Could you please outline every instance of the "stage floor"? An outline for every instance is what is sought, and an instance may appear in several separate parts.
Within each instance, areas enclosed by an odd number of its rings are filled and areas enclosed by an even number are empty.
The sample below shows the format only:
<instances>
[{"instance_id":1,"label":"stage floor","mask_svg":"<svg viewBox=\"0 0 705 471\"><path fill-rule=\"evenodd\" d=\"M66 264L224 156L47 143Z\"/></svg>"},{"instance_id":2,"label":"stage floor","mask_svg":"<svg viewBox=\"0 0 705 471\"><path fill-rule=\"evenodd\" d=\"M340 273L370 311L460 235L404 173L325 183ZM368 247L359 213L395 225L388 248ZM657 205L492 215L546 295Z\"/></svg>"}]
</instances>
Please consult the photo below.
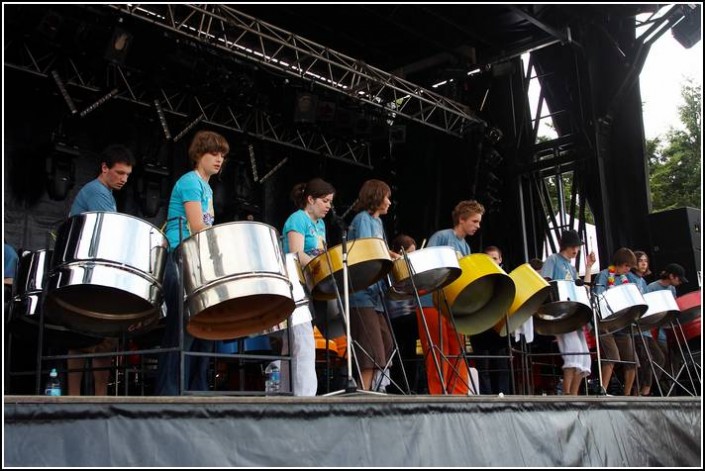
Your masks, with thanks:
<instances>
[{"instance_id":1,"label":"stage floor","mask_svg":"<svg viewBox=\"0 0 705 471\"><path fill-rule=\"evenodd\" d=\"M404 396L355 393L329 397L245 397L217 396L143 397L88 397L4 396L4 465L13 466L234 467L364 467L371 466L556 467L639 467L646 466L701 467L702 397L665 398L562 396Z\"/></svg>"}]
</instances>

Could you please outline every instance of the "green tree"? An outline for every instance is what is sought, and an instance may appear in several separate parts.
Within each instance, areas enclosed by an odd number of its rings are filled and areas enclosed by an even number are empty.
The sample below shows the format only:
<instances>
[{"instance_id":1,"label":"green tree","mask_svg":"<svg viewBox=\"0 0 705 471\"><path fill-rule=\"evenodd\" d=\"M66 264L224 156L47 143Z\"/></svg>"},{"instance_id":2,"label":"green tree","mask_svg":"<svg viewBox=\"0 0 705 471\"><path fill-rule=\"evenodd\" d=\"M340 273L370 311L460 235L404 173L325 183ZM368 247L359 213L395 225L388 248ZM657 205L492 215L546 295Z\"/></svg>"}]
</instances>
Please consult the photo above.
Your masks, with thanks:
<instances>
[{"instance_id":1,"label":"green tree","mask_svg":"<svg viewBox=\"0 0 705 471\"><path fill-rule=\"evenodd\" d=\"M646 152L650 168L650 183L653 212L688 206L701 209L701 168L702 164L701 143L702 119L701 112L702 94L700 85L688 80L682 87L681 93L684 103L678 108L680 118L685 130L671 128L667 134L663 147L658 139L646 142Z\"/></svg>"}]
</instances>

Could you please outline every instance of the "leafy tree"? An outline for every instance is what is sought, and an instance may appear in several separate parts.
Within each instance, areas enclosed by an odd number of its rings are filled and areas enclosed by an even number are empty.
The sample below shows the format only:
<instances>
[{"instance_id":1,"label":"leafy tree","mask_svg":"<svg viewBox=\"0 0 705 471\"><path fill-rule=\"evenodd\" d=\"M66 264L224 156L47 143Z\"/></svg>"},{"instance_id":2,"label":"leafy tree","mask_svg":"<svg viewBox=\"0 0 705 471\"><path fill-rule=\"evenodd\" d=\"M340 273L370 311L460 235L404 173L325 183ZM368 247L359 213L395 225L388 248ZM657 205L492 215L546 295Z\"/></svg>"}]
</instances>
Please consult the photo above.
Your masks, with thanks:
<instances>
[{"instance_id":1,"label":"leafy tree","mask_svg":"<svg viewBox=\"0 0 705 471\"><path fill-rule=\"evenodd\" d=\"M685 103L678 107L680 118L685 130L671 128L666 135L666 142L662 145L658 139L646 141L646 153L650 168L650 182L653 212L687 206L701 209L701 139L702 125L701 106L702 100L701 85L689 80L682 86L681 95Z\"/></svg>"}]
</instances>

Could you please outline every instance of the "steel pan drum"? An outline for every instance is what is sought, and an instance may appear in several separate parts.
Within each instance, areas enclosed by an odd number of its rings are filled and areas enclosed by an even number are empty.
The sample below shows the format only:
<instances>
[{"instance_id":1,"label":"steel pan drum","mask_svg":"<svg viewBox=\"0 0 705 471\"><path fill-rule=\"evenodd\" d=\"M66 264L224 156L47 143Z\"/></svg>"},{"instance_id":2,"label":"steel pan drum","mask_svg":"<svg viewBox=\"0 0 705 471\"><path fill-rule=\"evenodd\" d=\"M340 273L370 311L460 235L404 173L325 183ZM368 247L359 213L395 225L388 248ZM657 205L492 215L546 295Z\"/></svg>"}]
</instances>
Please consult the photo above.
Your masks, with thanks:
<instances>
[{"instance_id":1,"label":"steel pan drum","mask_svg":"<svg viewBox=\"0 0 705 471\"><path fill-rule=\"evenodd\" d=\"M543 335L553 335L571 332L586 324L592 318L592 310L586 286L578 286L573 280L551 280L549 295L547 302L540 306L534 318L534 330Z\"/></svg>"},{"instance_id":2,"label":"steel pan drum","mask_svg":"<svg viewBox=\"0 0 705 471\"><path fill-rule=\"evenodd\" d=\"M133 332L156 322L162 316L161 307L163 299L162 283L168 244L166 237L158 228L138 218L124 214L108 212L88 212L71 217L59 227L46 288L45 309L46 316L75 330L94 335L117 336L125 332Z\"/></svg>"},{"instance_id":3,"label":"steel pan drum","mask_svg":"<svg viewBox=\"0 0 705 471\"><path fill-rule=\"evenodd\" d=\"M681 312L676 315L677 320L682 324L684 324L701 317L701 290L697 290L678 297L676 298L676 302Z\"/></svg>"},{"instance_id":4,"label":"steel pan drum","mask_svg":"<svg viewBox=\"0 0 705 471\"><path fill-rule=\"evenodd\" d=\"M267 335L281 332L288 328L289 319L291 321L291 325L295 326L312 320L312 315L309 306L309 299L304 287L304 278L297 255L289 252L285 257L286 267L289 279L292 285L292 292L295 308L290 317L275 325L255 335Z\"/></svg>"},{"instance_id":5,"label":"steel pan drum","mask_svg":"<svg viewBox=\"0 0 705 471\"><path fill-rule=\"evenodd\" d=\"M389 298L397 300L411 298L414 294L414 285L420 297L447 285L456 280L462 273L455 251L450 247L440 246L421 249L407 254L408 261L403 257L394 261L391 273L391 285L388 292ZM410 273L409 266L412 268Z\"/></svg>"},{"instance_id":6,"label":"steel pan drum","mask_svg":"<svg viewBox=\"0 0 705 471\"><path fill-rule=\"evenodd\" d=\"M226 340L261 332L283 321L293 312L295 305L292 295L292 284L289 279L277 231L271 226L256 222L243 221L217 225L201 231L184 240L178 248L183 260L184 284L189 317L187 327L188 332L195 337L210 340Z\"/></svg>"},{"instance_id":7,"label":"steel pan drum","mask_svg":"<svg viewBox=\"0 0 705 471\"><path fill-rule=\"evenodd\" d=\"M645 331L657 327L671 319L680 312L679 308L675 298L669 290L661 290L647 293L646 292L643 296L648 306L646 313L639 319L638 324L640 330Z\"/></svg>"},{"instance_id":8,"label":"steel pan drum","mask_svg":"<svg viewBox=\"0 0 705 471\"><path fill-rule=\"evenodd\" d=\"M631 283L612 287L599 295L600 320L598 320L599 330L602 333L612 333L620 330L639 320L648 309L648 305L643 296L636 285Z\"/></svg>"},{"instance_id":9,"label":"steel pan drum","mask_svg":"<svg viewBox=\"0 0 705 471\"><path fill-rule=\"evenodd\" d=\"M508 276L513 280L516 290L514 300L508 311L509 322L508 329L511 333L522 325L537 312L539 308L550 294L550 285L540 274L527 263L514 269ZM505 337L507 333L506 319L502 318L494 327L497 333Z\"/></svg>"},{"instance_id":10,"label":"steel pan drum","mask_svg":"<svg viewBox=\"0 0 705 471\"><path fill-rule=\"evenodd\" d=\"M381 279L391 270L392 262L386 242L380 238L359 238L347 242L347 251L348 279L351 286L351 292L359 291L368 287ZM304 268L306 283L314 299L323 300L328 300L336 298L336 282L342 297L343 293L343 257L341 244L330 249L325 253L319 255L309 262Z\"/></svg>"},{"instance_id":11,"label":"steel pan drum","mask_svg":"<svg viewBox=\"0 0 705 471\"><path fill-rule=\"evenodd\" d=\"M444 296L451 311L458 331L467 335L473 335L484 331L496 325L500 319L504 317L512 303L515 295L515 288L513 280L487 254L472 254L460 259L459 264L462 270L461 276L442 290L434 293L434 303L442 314L449 316Z\"/></svg>"},{"instance_id":12,"label":"steel pan drum","mask_svg":"<svg viewBox=\"0 0 705 471\"><path fill-rule=\"evenodd\" d=\"M12 332L26 339L37 340L43 297L43 284L51 262L52 251L39 250L37 251L24 251L20 254L13 289L14 294L11 299L9 325ZM44 340L51 345L69 347L82 348L98 344L103 341L103 337L92 337L72 331L63 326L54 324L49 320L45 318L44 323Z\"/></svg>"}]
</instances>

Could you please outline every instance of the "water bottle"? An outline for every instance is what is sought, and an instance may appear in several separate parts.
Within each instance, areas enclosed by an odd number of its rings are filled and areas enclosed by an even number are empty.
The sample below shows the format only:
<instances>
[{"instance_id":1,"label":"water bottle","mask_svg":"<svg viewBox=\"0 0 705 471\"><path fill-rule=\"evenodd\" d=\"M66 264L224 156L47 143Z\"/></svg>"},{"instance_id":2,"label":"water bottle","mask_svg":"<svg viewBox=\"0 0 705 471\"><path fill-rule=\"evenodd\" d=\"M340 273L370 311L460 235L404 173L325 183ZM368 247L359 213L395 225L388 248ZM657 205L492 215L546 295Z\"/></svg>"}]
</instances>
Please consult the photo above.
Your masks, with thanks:
<instances>
[{"instance_id":1,"label":"water bottle","mask_svg":"<svg viewBox=\"0 0 705 471\"><path fill-rule=\"evenodd\" d=\"M50 396L61 396L62 392L61 389L61 385L56 368L52 368L45 389L45 395Z\"/></svg>"},{"instance_id":2,"label":"water bottle","mask_svg":"<svg viewBox=\"0 0 705 471\"><path fill-rule=\"evenodd\" d=\"M274 361L269 363L265 369L265 392L268 394L277 393L280 391L281 381L281 377L279 365L279 361Z\"/></svg>"}]
</instances>

